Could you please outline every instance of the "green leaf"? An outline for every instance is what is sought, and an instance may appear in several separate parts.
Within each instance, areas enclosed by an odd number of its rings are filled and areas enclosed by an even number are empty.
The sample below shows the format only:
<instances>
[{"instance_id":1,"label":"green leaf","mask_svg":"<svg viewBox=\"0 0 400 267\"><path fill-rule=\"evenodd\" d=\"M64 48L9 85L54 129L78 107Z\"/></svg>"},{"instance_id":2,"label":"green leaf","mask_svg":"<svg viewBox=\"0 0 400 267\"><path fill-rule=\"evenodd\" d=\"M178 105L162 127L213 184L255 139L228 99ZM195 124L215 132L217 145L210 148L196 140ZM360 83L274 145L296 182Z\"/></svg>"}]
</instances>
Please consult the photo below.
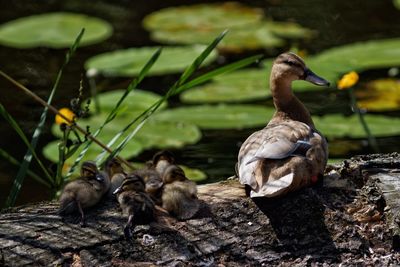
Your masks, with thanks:
<instances>
[{"instance_id":1,"label":"green leaf","mask_svg":"<svg viewBox=\"0 0 400 267\"><path fill-rule=\"evenodd\" d=\"M47 117L48 107L46 106L43 111L41 115L40 120L33 134L31 141L30 146L25 155L22 163L15 178L9 195L4 206L8 207L13 206L20 191L25 177L28 172L29 167L32 157L34 151L35 151L39 138L41 134ZM76 38L70 49L66 55L65 61L58 73L54 84L47 101L47 105L51 105L54 96L59 84L63 71L65 67L69 62L74 53L78 47L84 33L84 29L82 29ZM45 171L47 178L53 187L56 187L57 185L54 178L50 176L48 172L44 169L43 163L39 162L39 163ZM16 125L14 122L12 125ZM17 129L13 126L16 131Z\"/></svg>"},{"instance_id":2,"label":"green leaf","mask_svg":"<svg viewBox=\"0 0 400 267\"><path fill-rule=\"evenodd\" d=\"M183 92L180 96L181 101L185 103L207 103L230 102L236 102L253 100L262 98L266 98L271 95L268 84L267 71L266 69L246 69L220 75L214 78L214 82L199 86L187 91Z\"/></svg>"},{"instance_id":3,"label":"green leaf","mask_svg":"<svg viewBox=\"0 0 400 267\"><path fill-rule=\"evenodd\" d=\"M155 12L144 18L143 24L151 33L151 38L159 42L171 44L207 44L212 41L215 36L224 29L229 29L229 34L221 43L218 47L221 50L231 52L239 52L245 50L270 48L283 46L285 42L282 38L291 39L289 38L301 39L313 36L313 32L295 23L289 22L276 22L263 20L264 16L262 10L237 3L232 3L204 4L169 8L163 9Z\"/></svg>"},{"instance_id":4,"label":"green leaf","mask_svg":"<svg viewBox=\"0 0 400 267\"><path fill-rule=\"evenodd\" d=\"M86 29L85 35L82 39L81 46L93 44L100 42L111 36L113 30L111 25L105 21L97 18L87 16L83 14L65 13L48 13L20 18L0 25L0 44L18 48L32 48L41 46L55 48L62 48L69 47L74 42L76 35L82 28Z\"/></svg>"},{"instance_id":5,"label":"green leaf","mask_svg":"<svg viewBox=\"0 0 400 267\"><path fill-rule=\"evenodd\" d=\"M240 129L264 126L272 116L275 110L274 109L255 105L221 105L223 104L214 106L207 105L184 107L167 110L157 114L154 119L158 121L171 121L190 122L195 124L204 129Z\"/></svg>"},{"instance_id":6,"label":"green leaf","mask_svg":"<svg viewBox=\"0 0 400 267\"><path fill-rule=\"evenodd\" d=\"M322 132L327 138L338 137L365 138L367 137L365 132L356 115L349 116L345 116L338 114L333 115L328 115L321 117L312 117L318 130ZM400 134L400 118L390 117L378 115L373 115L365 114L364 117L367 124L373 136L378 137L392 136Z\"/></svg>"},{"instance_id":7,"label":"green leaf","mask_svg":"<svg viewBox=\"0 0 400 267\"><path fill-rule=\"evenodd\" d=\"M152 13L144 18L143 23L144 27L149 31L160 30L169 30L174 31L182 29L191 30L201 30L205 31L218 27L220 32L224 29L256 22L260 21L263 17L263 12L261 9L249 7L233 2L226 2L228 3L205 4L175 7L166 8Z\"/></svg>"},{"instance_id":8,"label":"green leaf","mask_svg":"<svg viewBox=\"0 0 400 267\"><path fill-rule=\"evenodd\" d=\"M85 69L95 69L105 75L116 76L126 76L130 77L139 74L142 67L159 47L143 47L141 48L132 48L123 50L119 50L98 55L91 58L85 63ZM174 73L181 71L190 65L195 55L199 55L207 46L195 45L193 46L171 47L164 47L163 52L148 73L150 75L160 75ZM213 61L216 57L216 53L214 51L206 60L203 64L207 64Z\"/></svg>"}]
</instances>

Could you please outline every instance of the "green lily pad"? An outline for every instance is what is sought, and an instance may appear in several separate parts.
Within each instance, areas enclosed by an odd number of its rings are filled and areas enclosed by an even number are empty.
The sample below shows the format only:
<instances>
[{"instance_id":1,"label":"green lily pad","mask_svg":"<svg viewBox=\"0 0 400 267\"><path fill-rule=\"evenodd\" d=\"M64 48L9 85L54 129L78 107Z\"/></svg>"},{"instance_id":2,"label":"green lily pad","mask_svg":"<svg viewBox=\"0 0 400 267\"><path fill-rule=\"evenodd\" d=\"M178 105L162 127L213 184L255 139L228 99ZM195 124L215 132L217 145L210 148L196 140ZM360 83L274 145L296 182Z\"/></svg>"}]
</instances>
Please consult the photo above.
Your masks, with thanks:
<instances>
[{"instance_id":1,"label":"green lily pad","mask_svg":"<svg viewBox=\"0 0 400 267\"><path fill-rule=\"evenodd\" d=\"M155 118L158 121L171 121L190 122L195 124L201 128L208 129L241 129L261 126L265 125L272 116L274 109L255 105L224 105L207 105L184 107L166 110L156 115Z\"/></svg>"},{"instance_id":2,"label":"green lily pad","mask_svg":"<svg viewBox=\"0 0 400 267\"><path fill-rule=\"evenodd\" d=\"M357 103L360 108L365 109L371 111L381 111L400 110L400 80L394 79L381 79L367 83L365 87L357 88L355 92L357 99Z\"/></svg>"},{"instance_id":3,"label":"green lily pad","mask_svg":"<svg viewBox=\"0 0 400 267\"><path fill-rule=\"evenodd\" d=\"M226 36L217 47L221 50L227 52L237 53L246 50L264 49L283 46L285 42L270 31L267 25L261 23L257 24L253 24L242 28L241 27L231 28ZM159 30L151 32L151 37L152 39L162 43L175 44L208 44L223 31L223 29L216 28L205 31L195 31L186 29L182 30L166 31ZM250 31L248 27L252 27Z\"/></svg>"},{"instance_id":4,"label":"green lily pad","mask_svg":"<svg viewBox=\"0 0 400 267\"><path fill-rule=\"evenodd\" d=\"M263 13L261 9L248 7L238 3L228 2L229 3L206 4L165 8L146 16L143 21L143 24L146 29L150 31L161 30L170 30L174 31L183 29L190 30L206 31L217 27L222 30L230 27L252 23L260 21L263 17Z\"/></svg>"},{"instance_id":5,"label":"green lily pad","mask_svg":"<svg viewBox=\"0 0 400 267\"><path fill-rule=\"evenodd\" d=\"M262 10L255 8L245 6L238 3L230 3L205 4L168 8L157 11L147 16L143 21L144 27L150 31L152 39L162 43L177 44L207 44L225 29L229 29L229 33L217 47L221 50L229 52L239 52L244 50L261 49L283 46L285 42L280 38L293 38L297 39L311 37L313 32L295 23L285 22L281 22L265 21Z\"/></svg>"},{"instance_id":6,"label":"green lily pad","mask_svg":"<svg viewBox=\"0 0 400 267\"><path fill-rule=\"evenodd\" d=\"M400 37L395 39L386 39L355 43L343 46L335 47L324 51L315 57L315 60L329 64L333 67L337 64L340 66L347 65L348 69L359 71L370 69L397 66L400 64Z\"/></svg>"},{"instance_id":7,"label":"green lily pad","mask_svg":"<svg viewBox=\"0 0 400 267\"><path fill-rule=\"evenodd\" d=\"M330 138L335 137L335 138L340 137L365 138L367 136L359 120L358 116L354 115L350 116L345 116L338 114L333 115L328 115L321 117L312 117L318 130L320 130L326 137ZM400 119L398 118L384 116L378 115L372 115L366 114L364 117L367 124L372 134L376 137L381 137L399 135L400 133Z\"/></svg>"},{"instance_id":8,"label":"green lily pad","mask_svg":"<svg viewBox=\"0 0 400 267\"><path fill-rule=\"evenodd\" d=\"M119 109L121 113L132 113L142 112L161 99L161 98L158 94L148 91L135 89L129 93L120 106ZM102 111L106 113L111 111L122 96L125 91L124 89L112 90L114 91L103 92L97 95L98 100ZM94 110L94 101L91 101L89 108L90 111ZM163 109L168 105L165 101L158 109Z\"/></svg>"},{"instance_id":9,"label":"green lily pad","mask_svg":"<svg viewBox=\"0 0 400 267\"><path fill-rule=\"evenodd\" d=\"M141 48L133 48L104 53L91 58L86 61L85 66L86 70L94 69L106 75L115 76L131 76L138 75L142 68L159 47L143 47ZM151 75L158 75L174 73L182 71L191 64L195 57L200 54L206 47L202 45L195 45L191 46L171 47L164 47L160 56L148 73ZM215 60L217 55L216 52L212 52L202 64L205 65Z\"/></svg>"},{"instance_id":10,"label":"green lily pad","mask_svg":"<svg viewBox=\"0 0 400 267\"><path fill-rule=\"evenodd\" d=\"M228 102L233 102L248 101L262 98L266 98L271 95L268 84L267 69L248 69L244 70L241 70L217 76L213 82L193 88L182 93L180 96L181 101L185 103L205 103Z\"/></svg>"},{"instance_id":11,"label":"green lily pad","mask_svg":"<svg viewBox=\"0 0 400 267\"><path fill-rule=\"evenodd\" d=\"M201 133L195 124L172 121L156 121L151 117L124 149L121 153L121 157L130 158L135 156L145 149L152 148L158 148L163 149L172 147L177 148L197 142L201 137ZM140 90L134 90L128 96L122 104L115 119L108 124L97 137L101 141L106 144L121 130L150 106L161 98L157 94ZM88 126L92 134L102 125L111 109L124 92L124 90L116 90L114 91L99 94L99 101L102 107L101 112L92 116L87 119L79 119L78 124L83 127ZM45 155L51 160L58 161L58 153L57 142L54 142L45 147ZM103 150L93 143L84 159L85 160L90 159L92 160ZM58 125L53 125L52 130L53 135L61 138L62 134ZM78 155L79 151L74 154L73 159ZM124 137L130 133L125 133ZM130 128L133 130L135 125Z\"/></svg>"},{"instance_id":12,"label":"green lily pad","mask_svg":"<svg viewBox=\"0 0 400 267\"><path fill-rule=\"evenodd\" d=\"M398 9L400 9L400 0L393 0L393 5Z\"/></svg>"},{"instance_id":13,"label":"green lily pad","mask_svg":"<svg viewBox=\"0 0 400 267\"><path fill-rule=\"evenodd\" d=\"M0 25L0 44L18 48L31 48L41 46L55 48L62 48L69 47L74 41L83 27L86 30L80 43L81 46L98 43L110 37L113 31L112 26L107 22L101 19L80 14L68 13L47 13L43 14L20 18Z\"/></svg>"}]
</instances>

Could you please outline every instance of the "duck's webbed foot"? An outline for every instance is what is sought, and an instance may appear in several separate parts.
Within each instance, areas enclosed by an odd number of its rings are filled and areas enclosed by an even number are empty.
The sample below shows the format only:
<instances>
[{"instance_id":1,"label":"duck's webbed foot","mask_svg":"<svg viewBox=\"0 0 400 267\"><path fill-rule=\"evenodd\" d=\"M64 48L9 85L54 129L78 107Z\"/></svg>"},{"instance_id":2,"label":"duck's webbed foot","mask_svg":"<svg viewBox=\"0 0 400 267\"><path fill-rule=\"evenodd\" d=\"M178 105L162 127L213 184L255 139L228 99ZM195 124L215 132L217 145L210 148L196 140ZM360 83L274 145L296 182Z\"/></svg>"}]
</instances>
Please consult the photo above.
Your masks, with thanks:
<instances>
[{"instance_id":1,"label":"duck's webbed foot","mask_svg":"<svg viewBox=\"0 0 400 267\"><path fill-rule=\"evenodd\" d=\"M81 227L86 227L86 225L85 216L81 205L79 201L76 201L78 209L81 215L81 219L80 224Z\"/></svg>"},{"instance_id":2,"label":"duck's webbed foot","mask_svg":"<svg viewBox=\"0 0 400 267\"><path fill-rule=\"evenodd\" d=\"M124 235L126 240L131 240L132 238L132 230L133 220L134 216L133 215L129 215L127 224L125 225L124 230Z\"/></svg>"}]
</instances>

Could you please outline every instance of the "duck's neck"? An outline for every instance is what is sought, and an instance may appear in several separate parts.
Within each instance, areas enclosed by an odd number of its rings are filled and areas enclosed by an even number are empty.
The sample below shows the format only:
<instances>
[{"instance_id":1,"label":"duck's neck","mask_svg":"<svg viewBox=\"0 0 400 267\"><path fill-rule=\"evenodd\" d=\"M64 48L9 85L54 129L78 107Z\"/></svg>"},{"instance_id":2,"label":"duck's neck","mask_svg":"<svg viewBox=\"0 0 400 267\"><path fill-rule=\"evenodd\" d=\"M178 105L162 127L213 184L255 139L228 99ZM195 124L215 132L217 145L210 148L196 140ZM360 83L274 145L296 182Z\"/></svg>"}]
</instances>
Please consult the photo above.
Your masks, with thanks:
<instances>
[{"instance_id":1,"label":"duck's neck","mask_svg":"<svg viewBox=\"0 0 400 267\"><path fill-rule=\"evenodd\" d=\"M291 87L292 81L284 79L274 79L273 80L271 76L270 84L273 100L276 110L273 120L277 119L280 120L286 120L288 119L303 122L310 126L314 127L312 119L309 112L306 108L301 102L293 93Z\"/></svg>"}]
</instances>

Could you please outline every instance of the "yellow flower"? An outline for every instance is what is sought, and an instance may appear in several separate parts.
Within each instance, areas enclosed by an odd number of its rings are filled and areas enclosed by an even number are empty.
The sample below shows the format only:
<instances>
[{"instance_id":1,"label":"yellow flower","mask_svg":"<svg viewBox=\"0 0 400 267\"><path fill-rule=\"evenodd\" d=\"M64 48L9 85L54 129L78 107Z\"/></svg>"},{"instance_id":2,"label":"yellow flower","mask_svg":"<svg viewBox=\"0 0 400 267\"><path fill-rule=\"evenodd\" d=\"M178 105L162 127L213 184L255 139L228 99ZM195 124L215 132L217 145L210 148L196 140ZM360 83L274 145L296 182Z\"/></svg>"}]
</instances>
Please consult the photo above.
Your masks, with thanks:
<instances>
[{"instance_id":1,"label":"yellow flower","mask_svg":"<svg viewBox=\"0 0 400 267\"><path fill-rule=\"evenodd\" d=\"M359 78L358 74L354 71L351 71L343 76L338 82L337 87L341 90L349 88L356 84L359 79Z\"/></svg>"},{"instance_id":2,"label":"yellow flower","mask_svg":"<svg viewBox=\"0 0 400 267\"><path fill-rule=\"evenodd\" d=\"M62 108L59 110L59 114L60 113L70 121L65 120L64 118L57 114L55 118L55 123L59 125L64 124L71 125L71 122L75 120L75 116L77 116L68 108Z\"/></svg>"}]
</instances>

